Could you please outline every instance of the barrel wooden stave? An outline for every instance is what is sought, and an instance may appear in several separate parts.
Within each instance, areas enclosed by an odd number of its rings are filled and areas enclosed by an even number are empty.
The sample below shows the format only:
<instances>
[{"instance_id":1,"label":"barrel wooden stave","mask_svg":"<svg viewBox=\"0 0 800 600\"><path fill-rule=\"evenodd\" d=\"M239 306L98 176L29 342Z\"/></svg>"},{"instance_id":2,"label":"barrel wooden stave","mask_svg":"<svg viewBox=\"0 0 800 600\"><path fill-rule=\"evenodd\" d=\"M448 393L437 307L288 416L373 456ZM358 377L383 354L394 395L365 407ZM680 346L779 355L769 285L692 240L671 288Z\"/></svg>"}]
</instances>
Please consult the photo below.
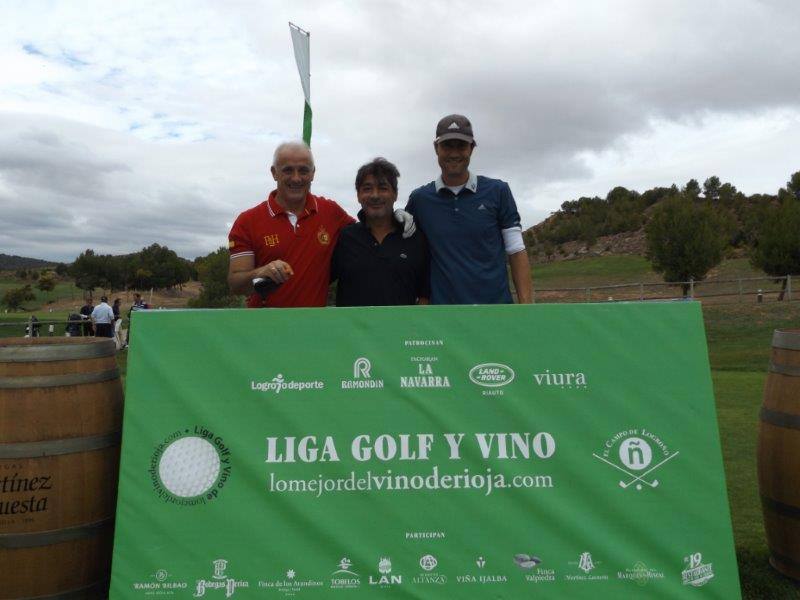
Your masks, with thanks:
<instances>
[{"instance_id":1,"label":"barrel wooden stave","mask_svg":"<svg viewBox=\"0 0 800 600\"><path fill-rule=\"evenodd\" d=\"M765 385L764 398L760 418L758 450L758 475L766 535L771 557L770 562L780 572L795 579L800 579L800 331L794 332L777 332L773 340L770 370ZM793 347L779 347L785 345Z\"/></svg>"},{"instance_id":2,"label":"barrel wooden stave","mask_svg":"<svg viewBox=\"0 0 800 600\"><path fill-rule=\"evenodd\" d=\"M103 597L107 592L113 534L113 518L115 509L123 396L112 341L89 338L41 338L32 340L0 340L0 485L5 477L5 493L0 486L0 564L3 570L0 598L25 598L67 595L84 598ZM45 478L49 489L42 489Z\"/></svg>"}]
</instances>

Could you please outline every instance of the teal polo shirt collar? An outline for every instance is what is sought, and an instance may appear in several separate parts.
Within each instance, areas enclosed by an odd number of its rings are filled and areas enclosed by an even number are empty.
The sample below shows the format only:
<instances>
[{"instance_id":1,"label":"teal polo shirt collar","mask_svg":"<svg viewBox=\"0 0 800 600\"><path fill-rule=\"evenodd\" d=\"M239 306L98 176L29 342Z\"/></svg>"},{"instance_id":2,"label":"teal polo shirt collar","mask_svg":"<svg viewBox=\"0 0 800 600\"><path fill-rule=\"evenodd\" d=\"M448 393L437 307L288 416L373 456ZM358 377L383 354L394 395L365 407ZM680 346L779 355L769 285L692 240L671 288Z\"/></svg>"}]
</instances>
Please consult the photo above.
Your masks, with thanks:
<instances>
[{"instance_id":1,"label":"teal polo shirt collar","mask_svg":"<svg viewBox=\"0 0 800 600\"><path fill-rule=\"evenodd\" d=\"M467 189L473 193L477 193L478 181L477 176L471 172L469 172L469 177L463 189ZM447 189L447 185L444 182L440 174L434 182L434 184L437 194L443 189Z\"/></svg>"}]
</instances>

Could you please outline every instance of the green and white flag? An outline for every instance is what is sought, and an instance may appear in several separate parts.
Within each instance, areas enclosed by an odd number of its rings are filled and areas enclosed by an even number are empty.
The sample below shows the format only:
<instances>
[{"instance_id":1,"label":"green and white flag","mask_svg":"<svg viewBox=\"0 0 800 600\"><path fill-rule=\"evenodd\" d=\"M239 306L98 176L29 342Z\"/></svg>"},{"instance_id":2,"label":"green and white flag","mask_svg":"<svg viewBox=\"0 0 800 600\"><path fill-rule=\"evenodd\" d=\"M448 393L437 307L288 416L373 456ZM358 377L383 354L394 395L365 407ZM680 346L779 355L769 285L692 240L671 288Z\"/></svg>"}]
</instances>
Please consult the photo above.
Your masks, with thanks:
<instances>
[{"instance_id":1,"label":"green and white flag","mask_svg":"<svg viewBox=\"0 0 800 600\"><path fill-rule=\"evenodd\" d=\"M310 102L310 33L289 22L294 52L305 100L303 127L303 140L310 146L310 142L312 129L312 112Z\"/></svg>"}]
</instances>

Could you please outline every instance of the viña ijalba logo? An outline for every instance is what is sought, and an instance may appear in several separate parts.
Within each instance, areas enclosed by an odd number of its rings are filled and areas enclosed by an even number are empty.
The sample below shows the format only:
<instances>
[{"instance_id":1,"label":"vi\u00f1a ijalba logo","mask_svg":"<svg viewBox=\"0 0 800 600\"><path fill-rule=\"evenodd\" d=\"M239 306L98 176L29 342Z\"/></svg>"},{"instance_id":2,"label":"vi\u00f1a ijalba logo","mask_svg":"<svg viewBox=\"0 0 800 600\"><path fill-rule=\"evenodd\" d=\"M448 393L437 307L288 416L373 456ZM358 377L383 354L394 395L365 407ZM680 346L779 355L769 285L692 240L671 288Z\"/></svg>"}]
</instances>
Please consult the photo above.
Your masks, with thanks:
<instances>
[{"instance_id":1,"label":"vi\u00f1a ijalba logo","mask_svg":"<svg viewBox=\"0 0 800 600\"><path fill-rule=\"evenodd\" d=\"M192 505L203 504L216 498L223 488L231 474L231 452L223 438L205 426L196 426L190 428L174 431L155 447L148 471L154 490L166 502L181 505Z\"/></svg>"},{"instance_id":2,"label":"vi\u00f1a ijalba logo","mask_svg":"<svg viewBox=\"0 0 800 600\"><path fill-rule=\"evenodd\" d=\"M673 450L661 437L645 428L632 428L617 432L605 441L603 447L599 452L593 453L594 457L619 473L624 475L619 481L619 486L625 489L633 487L638 491L656 488L660 485L660 481L651 475L653 473L679 454L678 450Z\"/></svg>"}]
</instances>

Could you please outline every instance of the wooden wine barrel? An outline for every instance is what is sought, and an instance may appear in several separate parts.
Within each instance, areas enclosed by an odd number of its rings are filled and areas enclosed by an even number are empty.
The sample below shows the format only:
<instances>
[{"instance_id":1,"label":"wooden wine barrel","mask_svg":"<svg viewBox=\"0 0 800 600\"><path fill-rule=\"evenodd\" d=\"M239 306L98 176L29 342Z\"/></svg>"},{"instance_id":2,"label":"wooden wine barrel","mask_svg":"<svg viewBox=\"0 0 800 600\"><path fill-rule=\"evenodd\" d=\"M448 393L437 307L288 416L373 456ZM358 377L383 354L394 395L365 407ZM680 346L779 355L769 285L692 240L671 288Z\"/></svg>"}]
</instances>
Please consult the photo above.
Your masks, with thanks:
<instances>
[{"instance_id":1,"label":"wooden wine barrel","mask_svg":"<svg viewBox=\"0 0 800 600\"><path fill-rule=\"evenodd\" d=\"M758 449L758 474L763 513L771 564L780 572L795 579L800 579L800 330L776 330L773 337L771 361L765 387L763 404L761 410Z\"/></svg>"},{"instance_id":2,"label":"wooden wine barrel","mask_svg":"<svg viewBox=\"0 0 800 600\"><path fill-rule=\"evenodd\" d=\"M0 598L100 598L107 595L113 537L113 521L116 499L123 398L113 340L97 338L0 338Z\"/></svg>"}]
</instances>

